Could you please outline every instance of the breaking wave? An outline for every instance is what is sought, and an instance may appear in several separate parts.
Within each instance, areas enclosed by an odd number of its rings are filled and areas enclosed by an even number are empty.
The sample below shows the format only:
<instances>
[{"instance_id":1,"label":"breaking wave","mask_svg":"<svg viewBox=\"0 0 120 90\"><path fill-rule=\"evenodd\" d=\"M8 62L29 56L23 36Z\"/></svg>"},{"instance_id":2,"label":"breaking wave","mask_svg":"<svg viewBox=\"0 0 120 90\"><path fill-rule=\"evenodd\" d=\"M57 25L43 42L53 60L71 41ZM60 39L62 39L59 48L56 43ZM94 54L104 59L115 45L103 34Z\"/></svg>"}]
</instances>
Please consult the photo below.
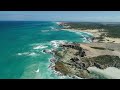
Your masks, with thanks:
<instances>
[{"instance_id":1,"label":"breaking wave","mask_svg":"<svg viewBox=\"0 0 120 90\"><path fill-rule=\"evenodd\" d=\"M64 40L52 40L50 43L54 48L58 48L60 44L64 44L68 41Z\"/></svg>"},{"instance_id":2,"label":"breaking wave","mask_svg":"<svg viewBox=\"0 0 120 90\"><path fill-rule=\"evenodd\" d=\"M41 30L41 32L49 32L51 30Z\"/></svg>"},{"instance_id":3,"label":"breaking wave","mask_svg":"<svg viewBox=\"0 0 120 90\"><path fill-rule=\"evenodd\" d=\"M60 25L62 23L60 22L54 22L58 25Z\"/></svg>"},{"instance_id":4,"label":"breaking wave","mask_svg":"<svg viewBox=\"0 0 120 90\"><path fill-rule=\"evenodd\" d=\"M80 36L82 37L80 38L84 39L81 41L89 43L92 42L89 38L93 36L91 33L84 32L73 30L68 30L62 29L66 31L72 32Z\"/></svg>"},{"instance_id":5,"label":"breaking wave","mask_svg":"<svg viewBox=\"0 0 120 90\"><path fill-rule=\"evenodd\" d=\"M23 55L28 56L34 56L38 55L34 52L25 52L23 53L19 53L16 55L21 56Z\"/></svg>"},{"instance_id":6,"label":"breaking wave","mask_svg":"<svg viewBox=\"0 0 120 90\"><path fill-rule=\"evenodd\" d=\"M48 47L49 46L39 45L32 48L35 49L43 49Z\"/></svg>"}]
</instances>

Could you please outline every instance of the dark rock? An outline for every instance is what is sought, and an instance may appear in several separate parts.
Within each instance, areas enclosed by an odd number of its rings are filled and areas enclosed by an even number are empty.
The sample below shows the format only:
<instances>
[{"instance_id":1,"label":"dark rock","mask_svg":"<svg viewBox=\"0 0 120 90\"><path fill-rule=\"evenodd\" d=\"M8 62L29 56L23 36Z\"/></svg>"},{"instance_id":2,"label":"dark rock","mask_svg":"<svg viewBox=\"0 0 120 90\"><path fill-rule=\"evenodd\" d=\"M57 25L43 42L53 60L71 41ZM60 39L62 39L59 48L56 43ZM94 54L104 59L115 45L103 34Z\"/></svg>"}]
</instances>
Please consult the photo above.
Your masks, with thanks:
<instances>
[{"instance_id":1,"label":"dark rock","mask_svg":"<svg viewBox=\"0 0 120 90\"><path fill-rule=\"evenodd\" d=\"M99 64L95 62L94 61L94 66L100 69L103 69L100 64Z\"/></svg>"},{"instance_id":2,"label":"dark rock","mask_svg":"<svg viewBox=\"0 0 120 90\"><path fill-rule=\"evenodd\" d=\"M86 55L84 50L82 53L81 51L81 57L87 56Z\"/></svg>"},{"instance_id":3,"label":"dark rock","mask_svg":"<svg viewBox=\"0 0 120 90\"><path fill-rule=\"evenodd\" d=\"M69 72L68 68L66 67L65 66L63 63L58 61L58 62L55 63L55 70L58 71L62 72L64 75L67 75Z\"/></svg>"}]
</instances>

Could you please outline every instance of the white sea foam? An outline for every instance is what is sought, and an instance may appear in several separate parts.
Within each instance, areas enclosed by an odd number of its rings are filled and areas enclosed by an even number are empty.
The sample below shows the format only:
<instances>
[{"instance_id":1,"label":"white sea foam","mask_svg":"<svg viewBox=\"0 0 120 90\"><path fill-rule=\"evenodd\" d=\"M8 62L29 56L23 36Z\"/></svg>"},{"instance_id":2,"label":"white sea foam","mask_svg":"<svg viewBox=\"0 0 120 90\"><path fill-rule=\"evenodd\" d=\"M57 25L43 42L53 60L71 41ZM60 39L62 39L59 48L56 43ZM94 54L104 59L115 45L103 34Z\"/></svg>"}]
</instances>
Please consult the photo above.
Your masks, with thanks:
<instances>
[{"instance_id":1,"label":"white sea foam","mask_svg":"<svg viewBox=\"0 0 120 90\"><path fill-rule=\"evenodd\" d=\"M41 32L49 32L51 30L41 30Z\"/></svg>"},{"instance_id":2,"label":"white sea foam","mask_svg":"<svg viewBox=\"0 0 120 90\"><path fill-rule=\"evenodd\" d=\"M77 34L82 35L82 33L87 34L93 36L93 34L88 32L81 31L75 30L63 29L61 30L63 30L76 33Z\"/></svg>"},{"instance_id":3,"label":"white sea foam","mask_svg":"<svg viewBox=\"0 0 120 90\"><path fill-rule=\"evenodd\" d=\"M32 48L35 49L43 49L48 47L49 46L39 45Z\"/></svg>"},{"instance_id":4,"label":"white sea foam","mask_svg":"<svg viewBox=\"0 0 120 90\"><path fill-rule=\"evenodd\" d=\"M60 25L62 23L60 22L56 22L56 24Z\"/></svg>"},{"instance_id":5,"label":"white sea foam","mask_svg":"<svg viewBox=\"0 0 120 90\"><path fill-rule=\"evenodd\" d=\"M38 73L39 72L39 68L34 72Z\"/></svg>"},{"instance_id":6,"label":"white sea foam","mask_svg":"<svg viewBox=\"0 0 120 90\"><path fill-rule=\"evenodd\" d=\"M91 33L85 32L74 30L67 30L69 29L65 30L67 29L61 29L63 30L76 33L77 34L83 37L83 42L87 42L88 43L92 42L89 38L89 40L85 37L88 37L88 35L93 36L93 34ZM85 36L85 34L86 34L86 35Z\"/></svg>"},{"instance_id":7,"label":"white sea foam","mask_svg":"<svg viewBox=\"0 0 120 90\"><path fill-rule=\"evenodd\" d=\"M53 73L57 75L58 79L72 79L74 78L68 75L64 75L61 73L55 70L52 70ZM82 78L75 76L73 77L77 79L82 79Z\"/></svg>"},{"instance_id":8,"label":"white sea foam","mask_svg":"<svg viewBox=\"0 0 120 90\"><path fill-rule=\"evenodd\" d=\"M84 32L85 33L89 35L94 36L92 33Z\"/></svg>"},{"instance_id":9,"label":"white sea foam","mask_svg":"<svg viewBox=\"0 0 120 90\"><path fill-rule=\"evenodd\" d=\"M50 26L51 29L56 29L54 27Z\"/></svg>"},{"instance_id":10,"label":"white sea foam","mask_svg":"<svg viewBox=\"0 0 120 90\"><path fill-rule=\"evenodd\" d=\"M17 55L22 55L22 53L18 53Z\"/></svg>"},{"instance_id":11,"label":"white sea foam","mask_svg":"<svg viewBox=\"0 0 120 90\"><path fill-rule=\"evenodd\" d=\"M29 45L32 46L38 46L42 45L43 46L50 45L50 43L49 42L46 42L42 43L34 43Z\"/></svg>"},{"instance_id":12,"label":"white sea foam","mask_svg":"<svg viewBox=\"0 0 120 90\"><path fill-rule=\"evenodd\" d=\"M16 55L28 55L30 53L27 52L23 52L25 53L19 53Z\"/></svg>"},{"instance_id":13,"label":"white sea foam","mask_svg":"<svg viewBox=\"0 0 120 90\"><path fill-rule=\"evenodd\" d=\"M34 52L25 52L23 53L19 53L16 55L23 56L21 55L28 56L34 56L38 55Z\"/></svg>"},{"instance_id":14,"label":"white sea foam","mask_svg":"<svg viewBox=\"0 0 120 90\"><path fill-rule=\"evenodd\" d=\"M33 56L37 55L37 54L33 52L28 54L29 56Z\"/></svg>"},{"instance_id":15,"label":"white sea foam","mask_svg":"<svg viewBox=\"0 0 120 90\"><path fill-rule=\"evenodd\" d=\"M63 44L68 41L64 40L54 40L50 42L53 47L56 48L61 44Z\"/></svg>"},{"instance_id":16,"label":"white sea foam","mask_svg":"<svg viewBox=\"0 0 120 90\"><path fill-rule=\"evenodd\" d=\"M95 67L89 67L88 69L89 71L99 75L102 76L103 76L108 79L120 79L120 69L113 67L109 67L103 70L99 69Z\"/></svg>"}]
</instances>

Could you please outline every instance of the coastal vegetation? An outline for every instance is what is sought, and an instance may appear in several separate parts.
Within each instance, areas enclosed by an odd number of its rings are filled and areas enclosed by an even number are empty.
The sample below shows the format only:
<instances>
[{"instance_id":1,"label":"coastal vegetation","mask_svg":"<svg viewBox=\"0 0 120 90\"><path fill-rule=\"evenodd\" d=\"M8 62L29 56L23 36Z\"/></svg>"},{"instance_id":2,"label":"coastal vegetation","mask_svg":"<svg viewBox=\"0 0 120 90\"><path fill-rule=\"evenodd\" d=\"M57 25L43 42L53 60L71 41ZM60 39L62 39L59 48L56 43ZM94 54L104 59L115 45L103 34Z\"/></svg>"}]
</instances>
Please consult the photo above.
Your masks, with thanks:
<instances>
[{"instance_id":1,"label":"coastal vegetation","mask_svg":"<svg viewBox=\"0 0 120 90\"><path fill-rule=\"evenodd\" d=\"M73 29L74 27L74 29L83 30L89 29L94 30L95 29L99 29L99 30L101 33L103 29L105 33L106 31L106 35L107 37L120 38L120 23L113 23L109 24L105 23L107 24L102 23L98 23L84 22L66 22L65 26L69 25L70 26L69 29Z\"/></svg>"},{"instance_id":2,"label":"coastal vegetation","mask_svg":"<svg viewBox=\"0 0 120 90\"><path fill-rule=\"evenodd\" d=\"M94 67L96 68L104 71L106 69L110 67L114 67L115 68L120 69L120 51L119 53L120 47L119 41L120 35L120 24L118 23L99 23L81 22L65 22L63 25L63 30L72 30L77 32L82 31L87 33L91 33L93 36L94 37L90 37L91 41L91 43L68 43L62 44L58 47L62 48L55 53L55 57L59 57L59 58L55 63L55 70L58 71L64 75L75 76L73 75L80 77L80 78L95 79L99 77L94 77L94 76L90 70L89 69L90 67ZM102 78L106 78L104 77L98 76Z\"/></svg>"},{"instance_id":3,"label":"coastal vegetation","mask_svg":"<svg viewBox=\"0 0 120 90\"><path fill-rule=\"evenodd\" d=\"M96 49L105 50L105 48L101 47L90 47Z\"/></svg>"},{"instance_id":4,"label":"coastal vegetation","mask_svg":"<svg viewBox=\"0 0 120 90\"><path fill-rule=\"evenodd\" d=\"M120 68L120 58L118 56L106 55L101 55L99 56L90 58L86 58L83 60L90 61L94 62L94 64L97 68L99 64L99 67L104 69L108 67L113 67Z\"/></svg>"},{"instance_id":5,"label":"coastal vegetation","mask_svg":"<svg viewBox=\"0 0 120 90\"><path fill-rule=\"evenodd\" d=\"M118 45L118 49L120 45L120 44L117 44L113 43L115 44L107 43L109 44L101 43L97 43L99 44L93 43L92 46L90 42L90 44L80 44L79 46L75 46L77 45L73 43L74 44L65 44L61 45L63 49L60 51L59 51L56 53L55 54L56 57L59 57L59 61L58 59L55 63L55 70L58 71L64 75L74 76L74 75L79 77L82 78L93 79L97 78L96 76L92 75L91 71L89 71L88 67L95 67L101 70L107 69L109 67L114 67L119 69L120 67L120 59L119 54L114 54L114 52L119 53L117 52L115 47L112 46L114 45ZM83 49L81 50L77 49L74 47L79 47ZM83 56L81 56L81 52L84 52L85 55ZM103 78L102 76L101 78Z\"/></svg>"}]
</instances>

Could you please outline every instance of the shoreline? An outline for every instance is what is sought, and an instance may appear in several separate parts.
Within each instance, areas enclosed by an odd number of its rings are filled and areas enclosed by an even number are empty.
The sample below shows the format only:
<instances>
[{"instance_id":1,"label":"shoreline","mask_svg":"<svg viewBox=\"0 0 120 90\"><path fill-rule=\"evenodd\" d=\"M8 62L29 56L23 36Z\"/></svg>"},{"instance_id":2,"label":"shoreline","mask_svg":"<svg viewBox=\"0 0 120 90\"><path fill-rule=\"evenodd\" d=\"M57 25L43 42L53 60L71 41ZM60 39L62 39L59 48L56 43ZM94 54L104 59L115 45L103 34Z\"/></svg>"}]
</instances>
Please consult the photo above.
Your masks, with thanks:
<instances>
[{"instance_id":1,"label":"shoreline","mask_svg":"<svg viewBox=\"0 0 120 90\"><path fill-rule=\"evenodd\" d=\"M116 38L108 37L104 35L104 36L101 35L105 34L106 34L106 33L102 31L101 33L99 30L100 29L92 29L94 30L88 29L84 30L74 29L60 29L63 30L73 32L80 32L88 34L94 37L96 39L92 42L96 42L109 43L120 43L120 38ZM102 38L102 39L99 38L103 37Z\"/></svg>"},{"instance_id":2,"label":"shoreline","mask_svg":"<svg viewBox=\"0 0 120 90\"><path fill-rule=\"evenodd\" d=\"M91 29L81 30L72 28L72 29L67 28L67 29L64 28L60 30L70 31L69 32L81 33L85 33L90 35L94 37L95 39L90 43L80 43L80 45L79 46L73 43L74 44L63 44L63 48L62 51L59 51L59 49L55 55L59 57L61 57L55 64L55 70L60 72L65 75L75 75L77 76L85 79L86 78L91 79L89 78L95 79L94 74L99 74L97 75L100 79L100 77L104 78L108 78L109 80L109 77L107 77L108 69L110 67L116 68L118 71L120 68L118 64L120 64L120 51L119 53L120 47L119 49L120 43L120 38L116 38L108 37L106 36L106 32L103 31L105 30L99 29ZM109 73L108 75L112 77L113 78L118 78L118 77L113 75ZM79 53L81 53L85 52L84 56L79 56L81 55L83 55ZM98 69L90 68L89 70L89 67L94 67ZM78 48L77 49L75 48L74 47L74 46ZM93 75L91 74L92 72L94 73ZM105 74L105 77L102 77L102 75L104 76ZM80 49L81 47L82 49L82 50ZM118 72L117 70L116 72ZM92 38L91 39L92 41ZM102 41L99 41L100 40Z\"/></svg>"},{"instance_id":3,"label":"shoreline","mask_svg":"<svg viewBox=\"0 0 120 90\"><path fill-rule=\"evenodd\" d=\"M88 32L86 32L74 29L60 29L66 31L73 32L80 35L81 32L82 33L89 35L89 38L83 35L80 36L84 36L82 37L85 38L85 41L82 42L86 43L90 43L94 41L91 39L95 37L94 36L92 33Z\"/></svg>"},{"instance_id":4,"label":"shoreline","mask_svg":"<svg viewBox=\"0 0 120 90\"><path fill-rule=\"evenodd\" d=\"M120 43L120 38L109 37L107 36L108 32L106 32L106 30L102 28L100 29L82 29L82 31L80 27L75 27L77 28L72 27L69 23L63 22L58 22L60 23L58 24L63 26L63 29L60 30L64 30L72 32L81 32L86 33L93 36L94 38L93 42L97 42L106 43Z\"/></svg>"},{"instance_id":5,"label":"shoreline","mask_svg":"<svg viewBox=\"0 0 120 90\"><path fill-rule=\"evenodd\" d=\"M63 30L73 32L80 32L88 34L92 36L94 35L92 33L79 30L75 29L60 29Z\"/></svg>"},{"instance_id":6,"label":"shoreline","mask_svg":"<svg viewBox=\"0 0 120 90\"><path fill-rule=\"evenodd\" d=\"M120 66L120 52L119 53L117 47L113 47L116 45L117 45L119 49L120 50L119 46L120 46L120 44L118 45L117 44L105 43L92 43L88 44L79 44L81 45L76 47L81 47L85 52L85 56L80 56L77 54L75 53L78 53L80 49L76 49L72 47L67 47L65 46L69 45L67 46L72 45L74 46L76 44L66 44L61 47L63 47L62 51L59 51L59 49L55 55L55 56L60 57L55 63L55 70L65 75L65 76L68 75L72 76L75 75L81 78L87 79L91 78L95 79L94 75L91 74L91 72L95 71L93 70L94 71L89 70L89 67L94 67L98 69L99 70L98 72L99 74L99 71L103 71L108 69L109 67L113 67L119 70L120 69L119 64ZM93 48L95 47L101 47L101 48ZM105 73L103 73L101 74L105 75L106 71ZM115 66L115 63L119 63L117 64ZM115 53L118 52L118 54ZM101 49L102 48L103 48L103 50ZM81 50L80 52L82 52ZM111 74L110 76L112 76ZM115 76L114 78L116 78Z\"/></svg>"},{"instance_id":7,"label":"shoreline","mask_svg":"<svg viewBox=\"0 0 120 90\"><path fill-rule=\"evenodd\" d=\"M91 38L88 38L91 40L85 39L91 43L94 42L98 42L98 39L94 39L93 41L93 38L100 38L98 37L102 34L100 33L96 30L95 29L93 33L93 30L91 33L91 30L86 30L82 31L84 30L72 29L60 29L62 30L76 33L85 33L91 36ZM96 35L96 33L97 33L97 34ZM84 35L84 37L85 37L85 36Z\"/></svg>"}]
</instances>

